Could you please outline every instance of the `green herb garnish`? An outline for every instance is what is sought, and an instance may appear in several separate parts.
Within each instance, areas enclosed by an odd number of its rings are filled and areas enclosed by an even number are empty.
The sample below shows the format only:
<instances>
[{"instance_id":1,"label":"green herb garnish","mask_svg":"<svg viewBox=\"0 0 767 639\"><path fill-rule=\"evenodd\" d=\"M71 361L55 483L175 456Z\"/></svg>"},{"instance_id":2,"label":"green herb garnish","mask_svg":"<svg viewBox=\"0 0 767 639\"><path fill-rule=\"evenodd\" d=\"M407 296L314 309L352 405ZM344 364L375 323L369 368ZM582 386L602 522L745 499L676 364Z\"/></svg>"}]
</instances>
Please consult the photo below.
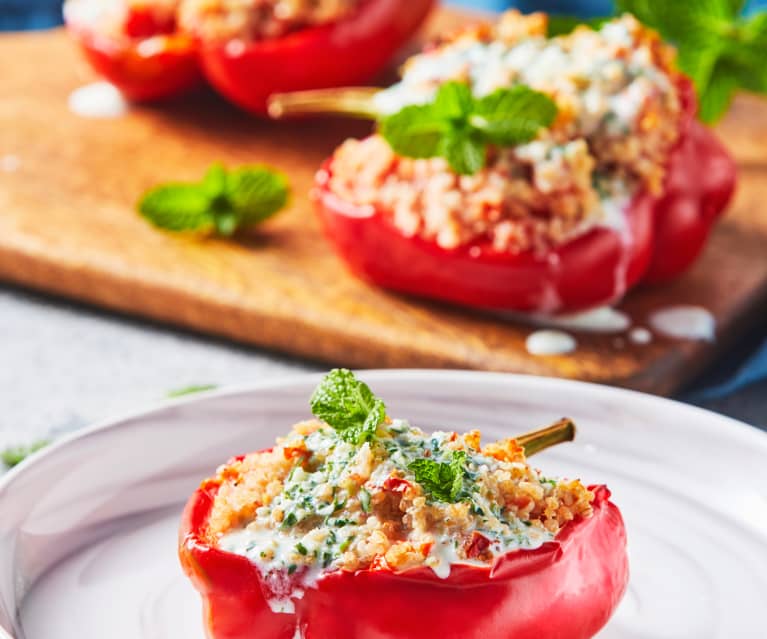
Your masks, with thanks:
<instances>
[{"instance_id":1,"label":"green herb garnish","mask_svg":"<svg viewBox=\"0 0 767 639\"><path fill-rule=\"evenodd\" d=\"M139 212L154 225L165 230L205 233L215 233L222 236L230 236L238 229L258 223L268 218L284 207L288 201L289 189L288 180L282 173L263 165L246 166L229 172L220 164L213 164L200 183L172 183L158 186L146 193L138 204Z\"/></svg>"},{"instance_id":2,"label":"green herb garnish","mask_svg":"<svg viewBox=\"0 0 767 639\"><path fill-rule=\"evenodd\" d=\"M371 495L363 487L359 492L359 500L361 508L364 512L369 513L371 509Z\"/></svg>"},{"instance_id":3,"label":"green herb garnish","mask_svg":"<svg viewBox=\"0 0 767 639\"><path fill-rule=\"evenodd\" d=\"M307 548L300 542L296 544L296 550L299 554L304 556L308 554Z\"/></svg>"},{"instance_id":4,"label":"green herb garnish","mask_svg":"<svg viewBox=\"0 0 767 639\"><path fill-rule=\"evenodd\" d=\"M372 440L378 427L386 418L386 410L384 402L375 396L366 384L356 379L353 373L346 369L335 369L327 374L315 390L310 400L312 413L336 430L345 441L355 444L360 444Z\"/></svg>"},{"instance_id":5,"label":"green herb garnish","mask_svg":"<svg viewBox=\"0 0 767 639\"><path fill-rule=\"evenodd\" d=\"M0 452L0 459L6 467L11 468L19 464L34 453L49 445L51 441L47 439L37 441L32 444L10 447Z\"/></svg>"},{"instance_id":6,"label":"green herb garnish","mask_svg":"<svg viewBox=\"0 0 767 639\"><path fill-rule=\"evenodd\" d=\"M548 16L548 23L547 32L549 37L553 37L568 34L575 30L578 26L584 25L596 30L602 27L605 23L610 21L612 17L579 18L579 17L555 14Z\"/></svg>"},{"instance_id":7,"label":"green herb garnish","mask_svg":"<svg viewBox=\"0 0 767 639\"><path fill-rule=\"evenodd\" d=\"M431 497L437 500L452 503L456 502L463 488L467 456L464 451L454 451L450 463L441 463L428 458L417 459L408 465L408 469L414 473L417 482L421 484Z\"/></svg>"},{"instance_id":8,"label":"green herb garnish","mask_svg":"<svg viewBox=\"0 0 767 639\"><path fill-rule=\"evenodd\" d=\"M403 156L417 158L445 157L454 172L461 174L474 174L485 165L488 145L511 146L527 142L535 138L540 129L551 126L557 114L557 108L551 97L520 84L509 89L499 89L483 98L475 98L467 84L451 80L441 85L433 102L421 105L406 106L398 112L380 119L380 132L396 153Z\"/></svg>"},{"instance_id":9,"label":"green herb garnish","mask_svg":"<svg viewBox=\"0 0 767 639\"><path fill-rule=\"evenodd\" d=\"M764 55L767 50L767 13L763 12L747 17L743 15L745 0L616 0L616 14L631 13L644 24L658 31L662 37L677 47L679 69L693 80L700 100L700 119L707 123L716 123L728 109L736 92L740 89L763 94L767 93L767 66L764 61ZM556 35L567 32L583 21L571 18L557 17L550 22L549 34ZM586 22L591 26L598 26L610 18L599 18Z\"/></svg>"},{"instance_id":10,"label":"green herb garnish","mask_svg":"<svg viewBox=\"0 0 767 639\"><path fill-rule=\"evenodd\" d=\"M192 385L167 392L167 398L175 398L207 391L212 390L217 388L217 386L212 384L206 385Z\"/></svg>"}]
</instances>

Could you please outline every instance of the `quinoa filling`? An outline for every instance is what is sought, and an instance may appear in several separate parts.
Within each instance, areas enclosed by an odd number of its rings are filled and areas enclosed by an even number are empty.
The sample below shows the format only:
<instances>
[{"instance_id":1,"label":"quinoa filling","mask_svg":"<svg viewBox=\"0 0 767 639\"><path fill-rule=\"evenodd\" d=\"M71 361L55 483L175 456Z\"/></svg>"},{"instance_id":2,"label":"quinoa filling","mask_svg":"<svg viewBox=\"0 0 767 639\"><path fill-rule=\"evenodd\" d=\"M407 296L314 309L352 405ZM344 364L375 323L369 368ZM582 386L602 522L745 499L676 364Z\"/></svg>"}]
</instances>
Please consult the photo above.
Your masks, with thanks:
<instances>
[{"instance_id":1,"label":"quinoa filling","mask_svg":"<svg viewBox=\"0 0 767 639\"><path fill-rule=\"evenodd\" d=\"M296 424L291 434L270 451L251 454L218 470L220 485L209 520L210 542L224 550L248 557L266 577L276 572L296 575L303 585L311 585L326 572L384 568L399 571L421 566L430 567L440 578L449 576L452 564L488 565L498 556L517 549L534 549L553 539L568 521L591 516L594 496L581 482L547 478L527 464L522 447L513 438L481 447L479 430L460 435L453 432L436 432L429 435L401 420L387 419L377 426L374 438L359 445L350 443L324 422L316 420Z\"/></svg>"},{"instance_id":2,"label":"quinoa filling","mask_svg":"<svg viewBox=\"0 0 767 639\"><path fill-rule=\"evenodd\" d=\"M247 42L278 38L295 31L336 21L354 11L363 0L66 0L65 11L69 22L88 26L99 34L115 38L146 38L156 35L173 33L177 28L184 33L192 34L205 41L222 42L236 41Z\"/></svg>"},{"instance_id":3,"label":"quinoa filling","mask_svg":"<svg viewBox=\"0 0 767 639\"><path fill-rule=\"evenodd\" d=\"M568 35L547 39L545 14L524 15L508 11L493 28L486 25L465 30L407 61L401 82L376 95L377 108L384 114L432 100L439 86L448 81L467 82L476 98L520 83L551 96L560 112L551 129L542 130L535 141L514 147L490 149L485 167L474 175L456 175L443 158L414 159L397 156L380 135L345 142L333 156L329 186L341 198L359 205L374 205L385 213L402 233L431 240L447 250L473 243L486 243L499 251L545 251L601 224L625 230L625 210L640 188L657 195L662 191L668 157L679 136L682 106L673 65L673 51L630 15L614 20L596 31L583 27Z\"/></svg>"}]
</instances>

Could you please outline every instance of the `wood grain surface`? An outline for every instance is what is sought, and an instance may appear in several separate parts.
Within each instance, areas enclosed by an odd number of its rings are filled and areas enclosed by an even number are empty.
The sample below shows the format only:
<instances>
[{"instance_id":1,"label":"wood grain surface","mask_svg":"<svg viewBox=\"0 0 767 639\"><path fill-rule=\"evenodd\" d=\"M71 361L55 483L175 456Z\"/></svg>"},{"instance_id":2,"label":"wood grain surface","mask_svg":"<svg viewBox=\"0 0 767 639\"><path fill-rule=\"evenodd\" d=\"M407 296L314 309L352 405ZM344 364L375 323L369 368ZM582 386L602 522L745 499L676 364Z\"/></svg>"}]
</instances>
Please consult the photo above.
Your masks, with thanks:
<instances>
[{"instance_id":1,"label":"wood grain surface","mask_svg":"<svg viewBox=\"0 0 767 639\"><path fill-rule=\"evenodd\" d=\"M117 310L313 359L356 367L462 367L561 376L616 384L661 393L671 393L708 363L746 327L764 321L767 302L767 105L754 97L740 98L720 130L742 165L741 185L734 206L716 232L702 259L686 276L671 285L632 292L620 307L640 326L652 310L679 303L701 304L714 312L719 326L717 343L657 339L642 347L621 336L578 333L578 351L567 356L533 357L526 352L525 340L533 328L494 316L421 301L378 290L350 276L322 238L308 198L315 168L347 136L364 134L370 127L364 123L327 120L273 124L249 117L209 93L156 107L135 107L123 118L98 120L79 117L67 110L67 95L93 78L63 31L0 37L3 85L0 91L0 156L14 156L20 165L12 171L0 169L0 279ZM214 159L231 165L266 161L291 174L295 194L290 209L237 242L173 237L150 228L133 210L139 194L159 181L197 179ZM463 19L463 15L442 11L430 23L432 33Z\"/></svg>"}]
</instances>

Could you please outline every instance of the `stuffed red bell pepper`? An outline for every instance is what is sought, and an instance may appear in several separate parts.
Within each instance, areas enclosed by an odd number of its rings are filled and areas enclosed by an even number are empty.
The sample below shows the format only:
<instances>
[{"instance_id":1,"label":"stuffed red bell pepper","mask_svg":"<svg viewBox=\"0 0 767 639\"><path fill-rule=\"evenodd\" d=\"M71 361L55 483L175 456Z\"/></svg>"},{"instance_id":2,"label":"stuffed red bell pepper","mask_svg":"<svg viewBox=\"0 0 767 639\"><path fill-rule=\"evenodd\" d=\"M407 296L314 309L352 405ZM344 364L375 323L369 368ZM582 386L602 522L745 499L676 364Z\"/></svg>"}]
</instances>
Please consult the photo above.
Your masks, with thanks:
<instances>
[{"instance_id":1,"label":"stuffed red bell pepper","mask_svg":"<svg viewBox=\"0 0 767 639\"><path fill-rule=\"evenodd\" d=\"M68 0L66 14L69 27L82 43L94 67L131 97L149 99L179 92L191 84L192 76L199 76L198 63L207 80L226 97L246 109L259 114L264 113L268 96L275 92L337 86L368 80L385 66L394 52L416 31L432 7L432 0L110 0Z\"/></svg>"},{"instance_id":2,"label":"stuffed red bell pepper","mask_svg":"<svg viewBox=\"0 0 767 639\"><path fill-rule=\"evenodd\" d=\"M348 371L335 370L324 379L311 400L316 419L300 423L272 449L233 459L200 487L187 504L180 531L180 557L185 571L202 595L206 628L210 639L328 639L408 638L461 639L587 639L605 625L625 591L628 575L625 528L620 514L604 486L586 487L580 481L550 478L529 466L525 456L574 436L568 419L538 433L481 446L479 433L437 432L429 435L401 420L387 418L384 404Z\"/></svg>"},{"instance_id":3,"label":"stuffed red bell pepper","mask_svg":"<svg viewBox=\"0 0 767 639\"><path fill-rule=\"evenodd\" d=\"M127 98L137 101L151 101L175 96L201 84L202 78L197 57L197 48L193 38L179 28L177 14L179 0L66 0L64 7L64 16L69 30L80 44L88 60L95 70L118 88Z\"/></svg>"},{"instance_id":4,"label":"stuffed red bell pepper","mask_svg":"<svg viewBox=\"0 0 767 639\"><path fill-rule=\"evenodd\" d=\"M696 258L713 223L729 201L735 182L735 166L721 144L695 120L697 104L691 83L674 68L674 51L630 15L614 20L596 31L583 26L567 36L547 38L545 14L522 15L512 10L495 23L463 30L406 62L401 83L369 96L367 108L358 99L336 107L375 115L381 122L379 132L363 140L347 140L319 171L315 198L326 233L353 271L384 287L478 307L550 313L572 312L616 301L643 280L664 280L679 274ZM312 104L319 96L301 95L276 99L274 110L297 111L333 106L332 96Z\"/></svg>"}]
</instances>

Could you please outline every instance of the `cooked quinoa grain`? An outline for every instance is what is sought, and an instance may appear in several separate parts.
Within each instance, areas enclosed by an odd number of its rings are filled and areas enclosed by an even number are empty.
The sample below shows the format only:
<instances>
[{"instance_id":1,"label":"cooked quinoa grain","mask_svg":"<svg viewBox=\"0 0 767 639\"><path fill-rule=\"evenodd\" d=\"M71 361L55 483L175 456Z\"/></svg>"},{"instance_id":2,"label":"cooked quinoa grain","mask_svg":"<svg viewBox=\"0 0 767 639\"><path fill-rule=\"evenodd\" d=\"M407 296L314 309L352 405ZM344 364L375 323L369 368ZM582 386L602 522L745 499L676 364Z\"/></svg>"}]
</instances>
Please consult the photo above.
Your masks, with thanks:
<instances>
[{"instance_id":1,"label":"cooked quinoa grain","mask_svg":"<svg viewBox=\"0 0 767 639\"><path fill-rule=\"evenodd\" d=\"M245 42L277 38L298 30L335 21L351 13L363 0L66 0L65 11L68 19L80 25L88 25L100 34L112 37L143 37L172 32L178 29L206 41L225 42L233 40Z\"/></svg>"},{"instance_id":2,"label":"cooked quinoa grain","mask_svg":"<svg viewBox=\"0 0 767 639\"><path fill-rule=\"evenodd\" d=\"M384 113L392 113L407 105L431 101L442 83L454 80L467 82L477 98L520 83L552 96L560 112L554 124L531 142L511 148L490 149L485 168L470 176L455 175L443 158L413 159L396 156L378 134L363 140L349 140L336 151L331 164L330 188L348 202L379 207L404 235L428 238L447 250L473 243L485 243L500 251L545 251L599 225L623 228L623 211L638 189L661 193L668 155L678 139L683 110L673 63L673 51L630 15L614 20L597 31L581 27L568 36L546 38L546 15L525 16L511 10L493 27L487 25L463 30L405 63L402 81L377 95L377 107Z\"/></svg>"},{"instance_id":3,"label":"cooked quinoa grain","mask_svg":"<svg viewBox=\"0 0 767 639\"><path fill-rule=\"evenodd\" d=\"M349 14L359 5L362 0L181 0L180 21L183 28L208 41L227 41L232 40L251 41L268 39L280 37L294 31L335 21Z\"/></svg>"},{"instance_id":4,"label":"cooked quinoa grain","mask_svg":"<svg viewBox=\"0 0 767 639\"><path fill-rule=\"evenodd\" d=\"M252 454L218 469L219 488L209 520L210 541L225 550L247 556L265 575L275 571L287 571L310 583L327 571L384 568L400 571L424 565L446 578L452 565L459 563L487 565L498 555L517 549L532 549L552 540L568 521L591 516L594 495L581 482L546 478L526 463L522 448L512 439L482 446L478 430L463 435L442 431L429 435L403 421L387 419L377 430L375 438L360 445L345 442L334 429L319 421L302 422L271 451ZM429 473L438 469L448 477L448 488L433 483Z\"/></svg>"}]
</instances>

